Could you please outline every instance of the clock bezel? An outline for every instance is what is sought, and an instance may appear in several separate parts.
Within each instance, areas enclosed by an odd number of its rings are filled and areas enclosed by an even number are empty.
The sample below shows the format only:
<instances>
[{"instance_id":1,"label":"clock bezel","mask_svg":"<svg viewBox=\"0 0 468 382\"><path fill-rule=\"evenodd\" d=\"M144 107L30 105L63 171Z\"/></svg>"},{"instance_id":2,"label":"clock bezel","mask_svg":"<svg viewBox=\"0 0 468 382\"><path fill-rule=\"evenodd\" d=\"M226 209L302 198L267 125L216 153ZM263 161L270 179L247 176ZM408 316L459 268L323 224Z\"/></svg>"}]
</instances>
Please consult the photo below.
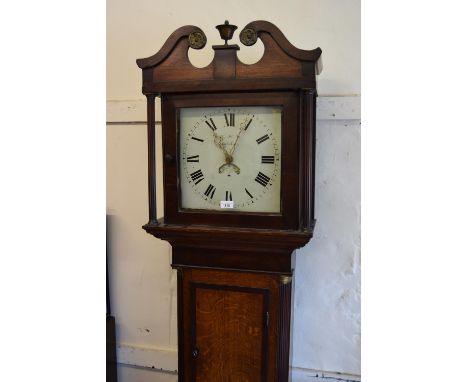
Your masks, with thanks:
<instances>
[{"instance_id":1,"label":"clock bezel","mask_svg":"<svg viewBox=\"0 0 468 382\"><path fill-rule=\"evenodd\" d=\"M281 146L281 128L282 107L278 106L261 106L268 113L274 109L276 113L276 117L272 126L269 122L266 126L261 127L265 122L262 118L262 112L258 111L259 106L232 106L192 108L177 108L178 117L178 136L179 180L179 207L181 211L200 211L204 212L208 210L228 213L243 212L249 214L259 214L281 215L281 147L274 149L275 141ZM194 186L192 191L191 181L188 177L187 169L191 167L183 157L189 154L185 150L192 150L197 149L202 152L211 149L215 151L220 150L211 142L206 140L206 135L202 146L198 143L186 146L187 139L183 130L183 126L187 126L182 118L184 110L196 109L205 114L215 113L219 114L220 110L224 110L229 109L236 114L235 119L236 123L235 132L237 133L242 125L242 114L246 112L249 114L253 112L251 109L243 109L252 107L256 109L255 113L257 117L248 132L253 134L258 138L265 133L264 127L271 129L270 133L272 139L265 144L262 144L261 149L267 146L269 147L268 154L272 154L279 157L274 162L272 166L265 166L260 163L253 164L251 160L242 163L241 152L234 156L234 164L241 167L250 166L254 169L255 173L250 176L246 182L241 184L257 195L255 197L234 192L234 202L236 205L236 210L232 209L219 209L219 199L224 193L216 194L211 203L209 197L203 194L203 190L206 190L207 182L201 182L200 186ZM256 189L255 177L260 171L271 177L270 185L262 189ZM216 115L213 117L216 122L216 133L223 135L223 124L228 120L221 116L221 122L216 120ZM197 136L203 137L204 133L209 132L210 136L212 132L208 129L206 124L202 122L200 132L194 133ZM220 180L213 179L213 188L218 188L222 189L225 184ZM208 175L203 164L195 164L191 171L199 169L203 171L204 176ZM258 203L264 203L266 197L273 204L263 205L263 210L260 210ZM253 199L252 209L244 206ZM224 133L230 134L234 131L228 128ZM257 148L259 146L250 138L251 143ZM190 194L186 200L184 205L184 195ZM198 114L198 123L203 116ZM256 128L260 128L262 132L258 135L259 130ZM241 132L242 137L247 132ZM193 194L194 191L199 193L199 195ZM244 144L239 143L239 147ZM220 162L216 168L219 168ZM224 188L225 191L230 188ZM278 126L279 130L275 131ZM241 203L245 203L243 207ZM265 194L261 193L263 190Z\"/></svg>"},{"instance_id":2,"label":"clock bezel","mask_svg":"<svg viewBox=\"0 0 468 382\"><path fill-rule=\"evenodd\" d=\"M164 183L164 201L165 223L173 224L216 225L214 226L261 228L268 227L272 229L297 229L299 224L299 153L297 149L299 145L299 95L295 92L237 92L235 93L174 94L166 94L161 97L163 149L164 163L163 169ZM183 209L180 205L180 165L179 112L180 108L197 107L225 107L260 106L278 106L282 108L281 126L281 189L280 199L281 206L280 213L268 213L237 211L220 211L205 209Z\"/></svg>"}]
</instances>

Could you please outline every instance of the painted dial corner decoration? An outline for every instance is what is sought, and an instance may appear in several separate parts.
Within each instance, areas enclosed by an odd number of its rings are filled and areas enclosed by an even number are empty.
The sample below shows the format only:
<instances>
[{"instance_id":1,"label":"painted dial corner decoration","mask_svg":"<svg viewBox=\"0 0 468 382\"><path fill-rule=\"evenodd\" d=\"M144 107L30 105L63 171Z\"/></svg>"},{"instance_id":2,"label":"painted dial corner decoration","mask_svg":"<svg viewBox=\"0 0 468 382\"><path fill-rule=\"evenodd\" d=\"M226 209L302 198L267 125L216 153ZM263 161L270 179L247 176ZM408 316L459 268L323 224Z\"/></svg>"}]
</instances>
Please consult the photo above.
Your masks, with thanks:
<instances>
[{"instance_id":1,"label":"painted dial corner decoration","mask_svg":"<svg viewBox=\"0 0 468 382\"><path fill-rule=\"evenodd\" d=\"M250 106L248 107L225 107L183 108L179 109L179 149L181 208L190 209L276 213L281 213L281 107L271 106Z\"/></svg>"}]
</instances>

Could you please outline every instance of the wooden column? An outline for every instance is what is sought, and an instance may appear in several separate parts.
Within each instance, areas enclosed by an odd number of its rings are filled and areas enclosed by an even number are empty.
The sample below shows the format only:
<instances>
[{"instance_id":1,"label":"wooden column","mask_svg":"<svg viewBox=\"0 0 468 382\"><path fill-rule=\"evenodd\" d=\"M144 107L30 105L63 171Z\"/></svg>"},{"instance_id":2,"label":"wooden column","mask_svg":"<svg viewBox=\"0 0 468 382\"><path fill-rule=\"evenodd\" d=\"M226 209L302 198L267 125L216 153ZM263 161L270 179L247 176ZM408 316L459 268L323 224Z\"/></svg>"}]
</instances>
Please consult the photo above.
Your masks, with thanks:
<instances>
[{"instance_id":1,"label":"wooden column","mask_svg":"<svg viewBox=\"0 0 468 382\"><path fill-rule=\"evenodd\" d=\"M156 191L156 167L155 128L155 94L147 94L147 129L148 151L148 187L149 209L149 222L153 223L157 222Z\"/></svg>"},{"instance_id":2,"label":"wooden column","mask_svg":"<svg viewBox=\"0 0 468 382\"><path fill-rule=\"evenodd\" d=\"M303 178L303 226L310 229L313 228L314 222L314 198L315 176L315 157L316 123L315 113L316 101L316 89L303 89L301 93L302 119L302 125L304 130L302 135L303 139L302 144L303 155L304 161L302 165Z\"/></svg>"},{"instance_id":3,"label":"wooden column","mask_svg":"<svg viewBox=\"0 0 468 382\"><path fill-rule=\"evenodd\" d=\"M183 323L185 322L184 319L184 272L182 268L176 268L177 272L177 310L178 332L178 381L182 382L185 381L185 371L184 373L185 365L185 345L184 347L185 339L185 329Z\"/></svg>"},{"instance_id":4,"label":"wooden column","mask_svg":"<svg viewBox=\"0 0 468 382\"><path fill-rule=\"evenodd\" d=\"M291 290L292 276L286 275L280 275L279 296L279 340L278 359L278 382L285 382L289 381L289 365L290 343L290 333L291 311Z\"/></svg>"}]
</instances>

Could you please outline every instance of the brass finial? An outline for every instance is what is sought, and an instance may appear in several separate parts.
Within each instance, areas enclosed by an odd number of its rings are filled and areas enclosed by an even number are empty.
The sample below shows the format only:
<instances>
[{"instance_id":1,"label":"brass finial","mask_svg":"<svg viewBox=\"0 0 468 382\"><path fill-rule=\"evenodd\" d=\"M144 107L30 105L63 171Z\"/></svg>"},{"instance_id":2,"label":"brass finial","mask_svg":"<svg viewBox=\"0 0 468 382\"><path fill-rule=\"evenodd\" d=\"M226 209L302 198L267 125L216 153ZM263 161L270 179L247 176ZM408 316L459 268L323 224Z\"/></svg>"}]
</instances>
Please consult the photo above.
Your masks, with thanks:
<instances>
[{"instance_id":1,"label":"brass finial","mask_svg":"<svg viewBox=\"0 0 468 382\"><path fill-rule=\"evenodd\" d=\"M237 26L229 24L229 20L225 20L224 24L217 25L216 27L218 30L222 39L225 40L225 45L228 45L228 40L232 39L234 33L237 28Z\"/></svg>"}]
</instances>

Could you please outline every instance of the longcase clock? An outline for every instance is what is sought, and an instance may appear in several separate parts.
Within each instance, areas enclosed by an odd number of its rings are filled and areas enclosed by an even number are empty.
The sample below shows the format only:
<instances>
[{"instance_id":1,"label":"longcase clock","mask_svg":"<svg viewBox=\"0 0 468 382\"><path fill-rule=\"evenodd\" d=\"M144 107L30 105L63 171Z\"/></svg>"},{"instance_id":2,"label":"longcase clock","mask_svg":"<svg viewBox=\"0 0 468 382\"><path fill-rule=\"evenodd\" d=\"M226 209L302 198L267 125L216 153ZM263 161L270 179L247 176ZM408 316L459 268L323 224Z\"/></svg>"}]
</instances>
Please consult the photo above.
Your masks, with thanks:
<instances>
[{"instance_id":1,"label":"longcase clock","mask_svg":"<svg viewBox=\"0 0 468 382\"><path fill-rule=\"evenodd\" d=\"M275 25L265 21L254 21L245 26L239 35L242 45L251 46L260 38L265 47L263 57L253 65L243 64L237 57L238 45L228 43L237 28L227 22L217 26L224 44L213 46L215 54L212 63L203 68L195 68L188 59L188 49L203 49L207 41L204 32L196 26L184 26L173 32L156 55L136 61L143 73L143 92L147 98L148 142L149 222L142 227L148 232L172 245L172 267L178 270L178 365L179 381L210 382L237 381L260 382L289 380L291 301L294 251L311 240L314 227L314 192L316 76L321 70L321 49L303 50L295 48ZM163 163L163 180L155 178L155 96L161 99ZM156 209L156 181L163 181L165 216L158 221Z\"/></svg>"}]
</instances>

